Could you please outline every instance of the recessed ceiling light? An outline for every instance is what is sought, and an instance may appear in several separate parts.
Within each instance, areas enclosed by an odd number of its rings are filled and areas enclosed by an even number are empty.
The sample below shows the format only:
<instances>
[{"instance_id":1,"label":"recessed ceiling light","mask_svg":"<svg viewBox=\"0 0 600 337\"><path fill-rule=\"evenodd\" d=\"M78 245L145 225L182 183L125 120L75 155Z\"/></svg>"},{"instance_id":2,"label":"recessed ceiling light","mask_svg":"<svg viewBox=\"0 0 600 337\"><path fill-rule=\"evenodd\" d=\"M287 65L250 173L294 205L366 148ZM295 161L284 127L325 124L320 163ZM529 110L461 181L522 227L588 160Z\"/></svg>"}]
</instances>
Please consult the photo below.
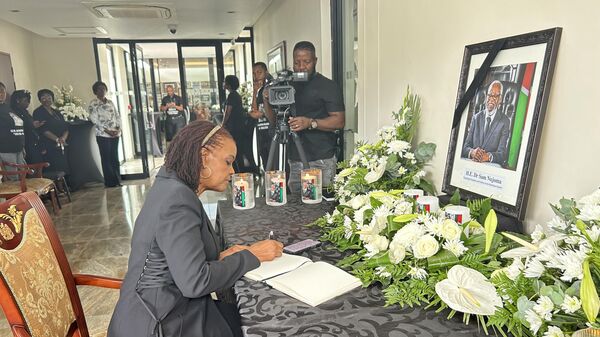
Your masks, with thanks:
<instances>
[{"instance_id":1,"label":"recessed ceiling light","mask_svg":"<svg viewBox=\"0 0 600 337\"><path fill-rule=\"evenodd\" d=\"M227 11L228 14L233 14L237 12L234 11Z\"/></svg>"},{"instance_id":2,"label":"recessed ceiling light","mask_svg":"<svg viewBox=\"0 0 600 337\"><path fill-rule=\"evenodd\" d=\"M219 35L225 35L225 33L224 32L220 32Z\"/></svg>"},{"instance_id":3,"label":"recessed ceiling light","mask_svg":"<svg viewBox=\"0 0 600 337\"><path fill-rule=\"evenodd\" d=\"M15 13L20 13L21 11L22 10L14 9L12 10L10 10L10 12Z\"/></svg>"},{"instance_id":4,"label":"recessed ceiling light","mask_svg":"<svg viewBox=\"0 0 600 337\"><path fill-rule=\"evenodd\" d=\"M67 34L62 33L60 34L58 35L60 36L67 36Z\"/></svg>"}]
</instances>

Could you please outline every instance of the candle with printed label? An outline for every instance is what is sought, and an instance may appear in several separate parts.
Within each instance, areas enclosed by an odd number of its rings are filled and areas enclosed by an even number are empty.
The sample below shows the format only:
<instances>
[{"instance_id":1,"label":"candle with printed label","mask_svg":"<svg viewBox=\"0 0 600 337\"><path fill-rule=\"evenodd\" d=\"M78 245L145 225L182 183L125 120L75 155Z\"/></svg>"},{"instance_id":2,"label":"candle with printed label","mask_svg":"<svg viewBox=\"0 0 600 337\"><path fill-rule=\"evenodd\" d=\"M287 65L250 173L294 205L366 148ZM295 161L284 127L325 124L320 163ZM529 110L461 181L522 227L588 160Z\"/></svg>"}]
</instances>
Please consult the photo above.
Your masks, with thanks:
<instances>
[{"instance_id":1,"label":"candle with printed label","mask_svg":"<svg viewBox=\"0 0 600 337\"><path fill-rule=\"evenodd\" d=\"M272 206L279 206L283 205L287 203L286 189L286 185L285 172L281 171L267 171L265 174L265 184L266 200L266 204Z\"/></svg>"},{"instance_id":2,"label":"candle with printed label","mask_svg":"<svg viewBox=\"0 0 600 337\"><path fill-rule=\"evenodd\" d=\"M253 175L250 173L240 173L238 174L234 174L232 180L232 193L233 207L241 210L254 208L255 204L254 196Z\"/></svg>"},{"instance_id":3,"label":"candle with printed label","mask_svg":"<svg viewBox=\"0 0 600 337\"><path fill-rule=\"evenodd\" d=\"M446 218L451 219L455 221L459 224L462 224L470 221L470 211L468 207L463 206L451 205L453 206L448 206L444 209L445 215Z\"/></svg>"},{"instance_id":4,"label":"candle with printed label","mask_svg":"<svg viewBox=\"0 0 600 337\"><path fill-rule=\"evenodd\" d=\"M439 200L437 197L433 196L423 196L421 197L420 197L416 200L417 204L417 212L423 214L436 213L439 209Z\"/></svg>"},{"instance_id":5,"label":"candle with printed label","mask_svg":"<svg viewBox=\"0 0 600 337\"><path fill-rule=\"evenodd\" d=\"M415 200L419 199L418 198L423 196L424 194L423 190L419 189L405 189L403 193L404 196L412 198Z\"/></svg>"},{"instance_id":6,"label":"candle with printed label","mask_svg":"<svg viewBox=\"0 0 600 337\"><path fill-rule=\"evenodd\" d=\"M322 173L320 169L305 169L301 171L301 190L302 200L304 203L313 204L320 203L322 200Z\"/></svg>"}]
</instances>

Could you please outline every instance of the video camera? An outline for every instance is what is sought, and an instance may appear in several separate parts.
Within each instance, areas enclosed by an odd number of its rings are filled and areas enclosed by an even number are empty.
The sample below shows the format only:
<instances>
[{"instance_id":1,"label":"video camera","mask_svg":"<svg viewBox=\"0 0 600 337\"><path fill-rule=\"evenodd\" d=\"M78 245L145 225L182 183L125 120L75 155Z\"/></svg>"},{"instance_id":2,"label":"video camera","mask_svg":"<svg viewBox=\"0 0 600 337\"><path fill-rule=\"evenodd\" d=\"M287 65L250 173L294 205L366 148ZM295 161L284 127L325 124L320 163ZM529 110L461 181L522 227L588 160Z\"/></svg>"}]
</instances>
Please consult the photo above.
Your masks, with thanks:
<instances>
[{"instance_id":1,"label":"video camera","mask_svg":"<svg viewBox=\"0 0 600 337\"><path fill-rule=\"evenodd\" d=\"M289 83L294 82L308 81L308 73L304 72L293 72L287 69L285 69L276 73L277 75L267 86L269 97L269 103L274 106L278 107L291 105L295 103L295 88Z\"/></svg>"}]
</instances>

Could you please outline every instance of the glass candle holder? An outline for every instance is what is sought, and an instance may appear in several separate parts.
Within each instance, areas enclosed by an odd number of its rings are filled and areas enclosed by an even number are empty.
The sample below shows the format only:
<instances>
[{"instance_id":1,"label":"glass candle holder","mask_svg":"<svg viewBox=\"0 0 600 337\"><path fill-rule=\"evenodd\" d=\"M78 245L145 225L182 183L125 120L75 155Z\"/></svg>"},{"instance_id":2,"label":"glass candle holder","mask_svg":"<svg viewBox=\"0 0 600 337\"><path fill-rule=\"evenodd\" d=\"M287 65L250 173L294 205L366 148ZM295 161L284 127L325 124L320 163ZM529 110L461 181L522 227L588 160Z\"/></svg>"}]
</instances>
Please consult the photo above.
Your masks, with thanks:
<instances>
[{"instance_id":1,"label":"glass candle holder","mask_svg":"<svg viewBox=\"0 0 600 337\"><path fill-rule=\"evenodd\" d=\"M417 212L420 213L425 213L425 214L438 212L439 208L439 199L435 196L424 196L420 197L416 200L417 204Z\"/></svg>"},{"instance_id":2,"label":"glass candle holder","mask_svg":"<svg viewBox=\"0 0 600 337\"><path fill-rule=\"evenodd\" d=\"M243 210L252 208L255 206L254 191L254 183L253 174L249 173L239 173L233 175L232 180L232 190L233 208Z\"/></svg>"},{"instance_id":3,"label":"glass candle holder","mask_svg":"<svg viewBox=\"0 0 600 337\"><path fill-rule=\"evenodd\" d=\"M279 206L283 205L287 203L286 190L286 180L284 171L267 171L265 174L265 190L266 204L272 206Z\"/></svg>"},{"instance_id":4,"label":"glass candle holder","mask_svg":"<svg viewBox=\"0 0 600 337\"><path fill-rule=\"evenodd\" d=\"M445 208L445 217L453 220L459 224L462 224L470 221L470 212L469 208L464 206L453 205Z\"/></svg>"},{"instance_id":5,"label":"glass candle holder","mask_svg":"<svg viewBox=\"0 0 600 337\"><path fill-rule=\"evenodd\" d=\"M421 198L424 194L423 190L419 189L405 189L403 193L404 196L409 197L415 200L417 200L420 196Z\"/></svg>"},{"instance_id":6,"label":"glass candle holder","mask_svg":"<svg viewBox=\"0 0 600 337\"><path fill-rule=\"evenodd\" d=\"M301 172L301 192L302 202L309 204L314 204L322 202L322 173L320 169L302 169Z\"/></svg>"}]
</instances>

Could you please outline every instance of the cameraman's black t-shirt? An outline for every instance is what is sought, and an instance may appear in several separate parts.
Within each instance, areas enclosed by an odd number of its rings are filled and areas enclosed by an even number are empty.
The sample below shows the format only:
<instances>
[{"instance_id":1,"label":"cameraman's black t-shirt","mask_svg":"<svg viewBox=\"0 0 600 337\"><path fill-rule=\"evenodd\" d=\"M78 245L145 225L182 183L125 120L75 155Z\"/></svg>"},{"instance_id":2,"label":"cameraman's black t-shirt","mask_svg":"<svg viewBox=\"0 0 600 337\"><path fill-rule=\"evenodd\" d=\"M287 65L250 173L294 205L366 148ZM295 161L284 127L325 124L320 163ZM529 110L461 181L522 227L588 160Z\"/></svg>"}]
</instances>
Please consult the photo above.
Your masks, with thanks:
<instances>
[{"instance_id":1,"label":"cameraman's black t-shirt","mask_svg":"<svg viewBox=\"0 0 600 337\"><path fill-rule=\"evenodd\" d=\"M317 73L307 82L293 82L292 84L296 90L295 97L295 101L296 115L306 117L312 119L323 119L329 117L329 112L345 112L343 98L340 90L335 82L325 77L319 73ZM336 134L332 132L305 129L305 130L298 132L308 161L312 161L334 157L336 144ZM288 146L289 159L293 161L300 161L300 157L294 143L290 142Z\"/></svg>"}]
</instances>

